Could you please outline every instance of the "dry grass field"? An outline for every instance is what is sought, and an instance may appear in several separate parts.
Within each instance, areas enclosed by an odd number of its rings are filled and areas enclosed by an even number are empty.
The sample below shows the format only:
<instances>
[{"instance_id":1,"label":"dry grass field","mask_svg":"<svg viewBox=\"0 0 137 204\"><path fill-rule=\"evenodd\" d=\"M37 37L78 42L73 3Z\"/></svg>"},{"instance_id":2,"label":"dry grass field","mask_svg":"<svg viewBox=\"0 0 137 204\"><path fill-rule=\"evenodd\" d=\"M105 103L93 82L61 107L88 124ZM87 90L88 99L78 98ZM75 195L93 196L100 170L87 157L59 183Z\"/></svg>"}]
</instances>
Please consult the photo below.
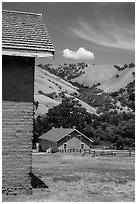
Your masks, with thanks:
<instances>
[{"instance_id":1,"label":"dry grass field","mask_svg":"<svg viewBox=\"0 0 137 204\"><path fill-rule=\"evenodd\" d=\"M3 201L28 202L33 202L31 201L40 202L135 202L135 156L130 156L132 157L122 155L120 156L98 156L92 157L92 155L85 154L83 157L80 153L61 153L51 154L33 153L33 173L41 179L49 188L47 189L33 189L33 195L23 195L3 197Z\"/></svg>"}]
</instances>

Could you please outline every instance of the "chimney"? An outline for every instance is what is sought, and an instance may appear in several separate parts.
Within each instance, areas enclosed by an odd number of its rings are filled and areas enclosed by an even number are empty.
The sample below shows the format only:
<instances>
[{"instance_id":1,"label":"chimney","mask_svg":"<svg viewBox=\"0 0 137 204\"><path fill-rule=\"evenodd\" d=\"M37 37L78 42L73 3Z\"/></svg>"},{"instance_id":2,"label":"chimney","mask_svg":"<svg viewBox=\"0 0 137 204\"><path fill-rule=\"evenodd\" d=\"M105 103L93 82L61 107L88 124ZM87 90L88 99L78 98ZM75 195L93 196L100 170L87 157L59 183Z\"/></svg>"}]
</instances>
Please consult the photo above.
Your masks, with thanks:
<instances>
[{"instance_id":1,"label":"chimney","mask_svg":"<svg viewBox=\"0 0 137 204\"><path fill-rule=\"evenodd\" d=\"M53 127L52 125L52 129L55 129L54 125Z\"/></svg>"},{"instance_id":2,"label":"chimney","mask_svg":"<svg viewBox=\"0 0 137 204\"><path fill-rule=\"evenodd\" d=\"M60 129L63 129L62 125L61 127L60 125Z\"/></svg>"},{"instance_id":3,"label":"chimney","mask_svg":"<svg viewBox=\"0 0 137 204\"><path fill-rule=\"evenodd\" d=\"M73 129L76 129L76 126L73 126Z\"/></svg>"}]
</instances>

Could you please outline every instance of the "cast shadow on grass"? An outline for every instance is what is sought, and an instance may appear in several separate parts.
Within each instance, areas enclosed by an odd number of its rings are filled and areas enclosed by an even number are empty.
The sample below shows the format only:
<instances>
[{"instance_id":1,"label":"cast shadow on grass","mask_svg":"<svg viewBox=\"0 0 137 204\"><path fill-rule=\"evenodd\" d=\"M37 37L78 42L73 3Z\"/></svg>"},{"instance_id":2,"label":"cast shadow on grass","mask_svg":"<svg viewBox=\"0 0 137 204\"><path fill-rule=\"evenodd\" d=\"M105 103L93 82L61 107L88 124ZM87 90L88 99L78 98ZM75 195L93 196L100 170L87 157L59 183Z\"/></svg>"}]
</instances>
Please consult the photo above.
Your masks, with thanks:
<instances>
[{"instance_id":1,"label":"cast shadow on grass","mask_svg":"<svg viewBox=\"0 0 137 204\"><path fill-rule=\"evenodd\" d=\"M31 182L32 187L35 188L44 188L49 189L49 188L41 179L36 176L31 172L29 174Z\"/></svg>"}]
</instances>

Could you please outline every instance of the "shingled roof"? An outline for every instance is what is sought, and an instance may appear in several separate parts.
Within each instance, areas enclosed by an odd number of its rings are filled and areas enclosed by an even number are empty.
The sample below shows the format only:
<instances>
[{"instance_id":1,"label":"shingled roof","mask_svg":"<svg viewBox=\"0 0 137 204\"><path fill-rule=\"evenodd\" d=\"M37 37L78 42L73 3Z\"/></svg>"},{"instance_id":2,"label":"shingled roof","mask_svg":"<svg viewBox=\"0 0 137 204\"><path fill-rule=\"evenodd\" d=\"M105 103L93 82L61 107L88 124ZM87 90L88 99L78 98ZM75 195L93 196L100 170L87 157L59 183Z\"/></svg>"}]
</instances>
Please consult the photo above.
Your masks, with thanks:
<instances>
[{"instance_id":1,"label":"shingled roof","mask_svg":"<svg viewBox=\"0 0 137 204\"><path fill-rule=\"evenodd\" d=\"M42 139L51 140L49 141L57 142L58 140L72 132L74 129L68 128L56 128L52 129L41 136L38 138Z\"/></svg>"},{"instance_id":2,"label":"shingled roof","mask_svg":"<svg viewBox=\"0 0 137 204\"><path fill-rule=\"evenodd\" d=\"M74 131L76 131L81 135L82 135L92 142L94 142L76 129L74 128L53 128L38 138L43 139L49 140L55 142L59 141L60 139L70 134Z\"/></svg>"},{"instance_id":3,"label":"shingled roof","mask_svg":"<svg viewBox=\"0 0 137 204\"><path fill-rule=\"evenodd\" d=\"M55 51L42 18L42 14L40 14L24 12L13 11L3 10L2 13L2 46L3 50L9 49L12 51L18 50L23 51L39 54L46 53L53 56Z\"/></svg>"}]
</instances>

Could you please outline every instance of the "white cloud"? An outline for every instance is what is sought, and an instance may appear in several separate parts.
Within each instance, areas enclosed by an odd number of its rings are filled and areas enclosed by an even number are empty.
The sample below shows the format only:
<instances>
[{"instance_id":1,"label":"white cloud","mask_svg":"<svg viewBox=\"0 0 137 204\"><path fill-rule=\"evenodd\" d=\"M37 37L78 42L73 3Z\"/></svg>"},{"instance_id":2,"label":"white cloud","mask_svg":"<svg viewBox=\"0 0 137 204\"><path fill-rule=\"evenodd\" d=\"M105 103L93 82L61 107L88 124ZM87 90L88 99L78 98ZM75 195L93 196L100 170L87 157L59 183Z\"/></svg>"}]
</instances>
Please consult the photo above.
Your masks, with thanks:
<instances>
[{"instance_id":1,"label":"white cloud","mask_svg":"<svg viewBox=\"0 0 137 204\"><path fill-rule=\"evenodd\" d=\"M84 48L82 47L80 48L76 51L72 51L68 49L65 49L63 52L63 57L68 58L74 59L77 60L92 60L96 57L94 57L94 53L90 51L88 51Z\"/></svg>"}]
</instances>

